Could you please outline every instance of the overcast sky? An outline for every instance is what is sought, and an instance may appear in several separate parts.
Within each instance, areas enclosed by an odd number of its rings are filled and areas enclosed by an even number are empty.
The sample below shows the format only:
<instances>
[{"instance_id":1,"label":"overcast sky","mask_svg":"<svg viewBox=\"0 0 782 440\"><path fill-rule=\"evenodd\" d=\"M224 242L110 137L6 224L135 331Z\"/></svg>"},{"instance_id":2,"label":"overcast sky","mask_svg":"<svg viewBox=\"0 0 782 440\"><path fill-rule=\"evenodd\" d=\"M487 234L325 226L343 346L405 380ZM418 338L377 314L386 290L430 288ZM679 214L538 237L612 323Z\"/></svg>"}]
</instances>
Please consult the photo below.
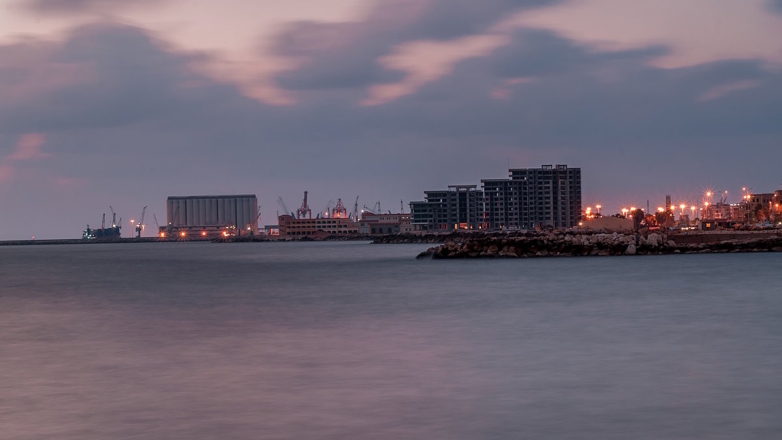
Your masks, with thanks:
<instances>
[{"instance_id":1,"label":"overcast sky","mask_svg":"<svg viewBox=\"0 0 782 440\"><path fill-rule=\"evenodd\" d=\"M661 205L667 193L678 201L696 202L705 189L728 190L736 202L742 186L769 193L782 185L782 0L221 0L0 0L0 239L79 237L87 223L96 226L111 204L127 222L148 206L147 225L165 218L165 198L171 195L257 193L265 224L276 223L278 195L294 210L307 189L314 212L340 197L351 209L357 195L361 206L381 201L384 210L399 211L400 201L423 200L423 191L507 176L507 169L560 163L582 168L585 204L601 203L611 212L625 205Z\"/></svg>"}]
</instances>

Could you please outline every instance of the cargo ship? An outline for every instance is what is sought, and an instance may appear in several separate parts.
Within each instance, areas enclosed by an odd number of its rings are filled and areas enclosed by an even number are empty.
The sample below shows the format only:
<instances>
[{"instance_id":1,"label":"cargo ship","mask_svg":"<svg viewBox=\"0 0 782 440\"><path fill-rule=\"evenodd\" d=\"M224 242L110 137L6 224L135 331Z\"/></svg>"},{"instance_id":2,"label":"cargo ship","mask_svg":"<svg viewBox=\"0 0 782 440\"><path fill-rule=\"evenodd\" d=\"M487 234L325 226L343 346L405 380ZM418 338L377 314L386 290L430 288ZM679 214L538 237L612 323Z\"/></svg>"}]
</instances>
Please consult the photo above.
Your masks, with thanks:
<instances>
[{"instance_id":1,"label":"cargo ship","mask_svg":"<svg viewBox=\"0 0 782 440\"><path fill-rule=\"evenodd\" d=\"M117 239L121 238L121 218L119 223L116 222L116 215L112 210L112 222L111 227L105 227L105 214L103 214L102 224L100 229L94 229L90 228L89 223L83 233L82 238L86 240L91 240L98 239L102 240L111 239Z\"/></svg>"}]
</instances>

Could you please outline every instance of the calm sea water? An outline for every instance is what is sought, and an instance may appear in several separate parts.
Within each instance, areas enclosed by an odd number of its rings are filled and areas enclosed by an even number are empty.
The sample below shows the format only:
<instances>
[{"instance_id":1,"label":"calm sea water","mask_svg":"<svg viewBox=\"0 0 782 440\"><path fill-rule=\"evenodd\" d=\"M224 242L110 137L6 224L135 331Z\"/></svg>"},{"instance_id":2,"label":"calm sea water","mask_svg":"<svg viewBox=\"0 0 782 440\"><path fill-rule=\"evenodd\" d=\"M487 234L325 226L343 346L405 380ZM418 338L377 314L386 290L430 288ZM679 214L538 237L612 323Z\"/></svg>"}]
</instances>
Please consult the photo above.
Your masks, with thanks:
<instances>
[{"instance_id":1,"label":"calm sea water","mask_svg":"<svg viewBox=\"0 0 782 440\"><path fill-rule=\"evenodd\" d=\"M413 257L427 246L353 243L155 244L0 248L0 439L763 439L782 439L782 254L748 254L488 261L416 261Z\"/></svg>"}]
</instances>

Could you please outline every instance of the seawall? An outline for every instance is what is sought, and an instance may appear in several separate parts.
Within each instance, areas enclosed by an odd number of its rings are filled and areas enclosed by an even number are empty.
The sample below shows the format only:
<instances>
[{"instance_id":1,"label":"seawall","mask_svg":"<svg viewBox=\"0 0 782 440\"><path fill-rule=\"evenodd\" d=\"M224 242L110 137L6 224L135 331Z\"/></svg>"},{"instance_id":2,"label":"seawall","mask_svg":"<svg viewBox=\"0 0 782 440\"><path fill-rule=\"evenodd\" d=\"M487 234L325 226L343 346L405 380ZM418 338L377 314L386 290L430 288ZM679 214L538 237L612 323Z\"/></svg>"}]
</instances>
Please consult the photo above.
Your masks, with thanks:
<instances>
[{"instance_id":1,"label":"seawall","mask_svg":"<svg viewBox=\"0 0 782 440\"><path fill-rule=\"evenodd\" d=\"M467 258L513 258L648 255L699 253L774 252L782 252L782 235L776 233L768 234L745 233L732 235L732 239L725 240L709 239L701 236L710 234L667 235L656 233L641 234L595 233L557 232L557 233L516 236L500 236L475 234L467 238L451 241L431 248L420 254L418 258L448 259Z\"/></svg>"}]
</instances>

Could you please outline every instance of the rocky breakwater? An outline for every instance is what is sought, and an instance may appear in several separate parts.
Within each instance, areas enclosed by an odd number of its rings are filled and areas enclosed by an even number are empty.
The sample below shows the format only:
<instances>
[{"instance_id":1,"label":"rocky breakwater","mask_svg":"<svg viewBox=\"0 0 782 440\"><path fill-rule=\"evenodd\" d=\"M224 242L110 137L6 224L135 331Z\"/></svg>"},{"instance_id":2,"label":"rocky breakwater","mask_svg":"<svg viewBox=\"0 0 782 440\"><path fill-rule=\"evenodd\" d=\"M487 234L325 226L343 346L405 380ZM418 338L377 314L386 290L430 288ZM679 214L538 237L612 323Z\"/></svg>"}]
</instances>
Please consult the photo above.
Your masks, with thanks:
<instances>
[{"instance_id":1,"label":"rocky breakwater","mask_svg":"<svg viewBox=\"0 0 782 440\"><path fill-rule=\"evenodd\" d=\"M474 235L463 240L447 242L419 254L417 258L448 259L473 258L525 258L548 257L603 256L616 256L703 253L767 252L782 252L782 237L758 238L751 238L710 243L690 244L677 244L674 237L656 233L640 234L623 234L617 233L595 234L568 232L510 237L484 236Z\"/></svg>"}]
</instances>

